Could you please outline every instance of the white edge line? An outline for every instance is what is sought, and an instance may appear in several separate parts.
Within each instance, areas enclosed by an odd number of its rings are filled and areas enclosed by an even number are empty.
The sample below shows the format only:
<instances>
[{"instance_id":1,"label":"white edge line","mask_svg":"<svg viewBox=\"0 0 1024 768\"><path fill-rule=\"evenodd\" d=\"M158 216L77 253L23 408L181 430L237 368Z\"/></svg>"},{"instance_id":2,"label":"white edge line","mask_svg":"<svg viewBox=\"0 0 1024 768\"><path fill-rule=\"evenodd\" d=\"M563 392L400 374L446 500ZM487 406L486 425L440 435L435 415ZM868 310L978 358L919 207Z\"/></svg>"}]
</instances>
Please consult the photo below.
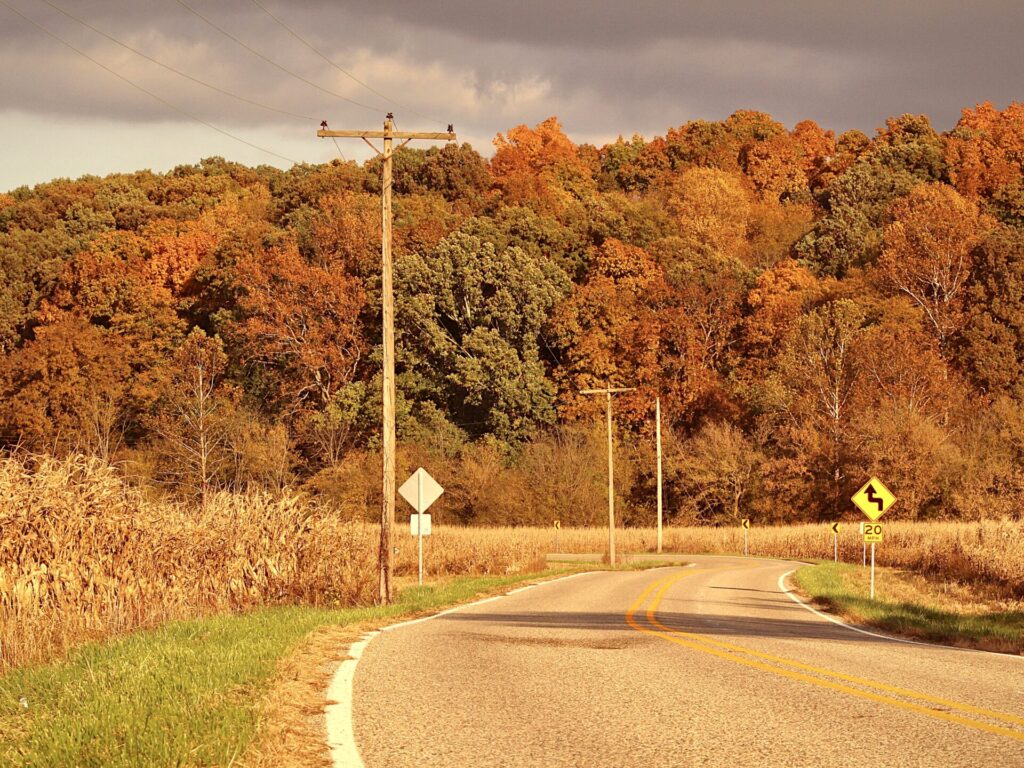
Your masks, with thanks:
<instances>
[{"instance_id":1,"label":"white edge line","mask_svg":"<svg viewBox=\"0 0 1024 768\"><path fill-rule=\"evenodd\" d=\"M365 634L349 648L348 657L342 661L331 680L326 694L328 703L325 710L327 741L333 765L337 768L365 768L356 744L353 723L353 686L356 667L367 645L379 634L431 620L457 611L491 602L532 588L602 571L584 571L527 585L506 593L463 604L423 617L389 625Z\"/></svg>"},{"instance_id":2,"label":"white edge line","mask_svg":"<svg viewBox=\"0 0 1024 768\"><path fill-rule=\"evenodd\" d=\"M923 646L934 648L985 654L1006 659L1023 660L1024 656L949 645L912 640L866 630L847 623L833 616L818 610L802 600L793 592L785 587L785 579L794 573L796 569L791 569L780 576L778 580L779 589L797 604L818 616L849 630L874 637L900 643Z\"/></svg>"},{"instance_id":3,"label":"white edge line","mask_svg":"<svg viewBox=\"0 0 1024 768\"><path fill-rule=\"evenodd\" d=\"M329 703L325 708L327 742L333 765L339 768L363 768L363 763L356 746L353 728L352 709L352 688L356 667L364 649L378 632L374 631L366 634L349 648L349 655L340 665L332 678L326 694Z\"/></svg>"}]
</instances>

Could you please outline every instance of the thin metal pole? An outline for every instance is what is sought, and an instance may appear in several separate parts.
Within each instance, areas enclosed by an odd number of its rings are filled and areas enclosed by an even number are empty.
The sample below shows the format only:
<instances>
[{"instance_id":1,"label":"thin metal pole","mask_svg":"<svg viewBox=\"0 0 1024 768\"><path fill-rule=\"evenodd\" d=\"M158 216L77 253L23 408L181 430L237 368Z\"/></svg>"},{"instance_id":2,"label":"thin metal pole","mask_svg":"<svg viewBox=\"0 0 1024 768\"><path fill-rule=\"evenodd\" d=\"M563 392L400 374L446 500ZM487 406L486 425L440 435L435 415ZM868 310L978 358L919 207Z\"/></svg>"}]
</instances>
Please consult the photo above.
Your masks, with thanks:
<instances>
[{"instance_id":1,"label":"thin metal pole","mask_svg":"<svg viewBox=\"0 0 1024 768\"><path fill-rule=\"evenodd\" d=\"M875 594L875 543L871 542L871 562L870 585L870 599L874 600Z\"/></svg>"},{"instance_id":2,"label":"thin metal pole","mask_svg":"<svg viewBox=\"0 0 1024 768\"><path fill-rule=\"evenodd\" d=\"M423 471L417 471L417 519L419 572L419 585L422 586L424 570L423 565L423 525L424 521L423 514Z\"/></svg>"},{"instance_id":3,"label":"thin metal pole","mask_svg":"<svg viewBox=\"0 0 1024 768\"><path fill-rule=\"evenodd\" d=\"M744 556L748 556L748 528L744 526Z\"/></svg>"},{"instance_id":4,"label":"thin metal pole","mask_svg":"<svg viewBox=\"0 0 1024 768\"><path fill-rule=\"evenodd\" d=\"M608 493L609 515L609 561L613 567L616 563L615 537L614 492L613 445L611 391L606 391L606 411L607 433L608 463Z\"/></svg>"},{"instance_id":5,"label":"thin metal pole","mask_svg":"<svg viewBox=\"0 0 1024 768\"><path fill-rule=\"evenodd\" d=\"M838 534L834 532L834 561L838 563Z\"/></svg>"},{"instance_id":6,"label":"thin metal pole","mask_svg":"<svg viewBox=\"0 0 1024 768\"><path fill-rule=\"evenodd\" d=\"M660 397L656 397L656 442L657 464L657 553L662 553L663 543L663 522L662 459L661 422Z\"/></svg>"}]
</instances>

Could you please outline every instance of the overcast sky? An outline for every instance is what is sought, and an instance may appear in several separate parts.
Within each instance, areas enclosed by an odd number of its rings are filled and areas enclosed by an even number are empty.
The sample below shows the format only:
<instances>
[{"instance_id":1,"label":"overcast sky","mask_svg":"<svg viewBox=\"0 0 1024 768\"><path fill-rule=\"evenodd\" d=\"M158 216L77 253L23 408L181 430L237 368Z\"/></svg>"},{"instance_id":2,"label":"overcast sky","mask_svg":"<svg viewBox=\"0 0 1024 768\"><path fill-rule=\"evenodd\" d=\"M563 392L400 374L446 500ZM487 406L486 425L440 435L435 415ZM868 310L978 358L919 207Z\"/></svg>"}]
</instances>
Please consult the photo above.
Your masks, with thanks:
<instances>
[{"instance_id":1,"label":"overcast sky","mask_svg":"<svg viewBox=\"0 0 1024 768\"><path fill-rule=\"evenodd\" d=\"M722 119L737 109L762 109L788 125L807 118L839 132L854 127L872 134L888 115L926 113L941 131L953 127L962 108L987 100L1001 106L1024 97L1024 3L1019 0L859 0L658 0L502 0L257 0L340 67L379 92L375 94L330 65L276 23L252 0L0 0L0 191L57 177L151 168L159 171L215 154L249 164L327 161L338 154L333 142L314 138L318 122L326 118L332 128L378 128L387 108L394 110L400 129L439 130L452 121L460 137L488 155L495 133L557 115L574 141L601 143L638 132L650 138L691 119ZM130 86L11 11L13 7L101 63L188 114L282 157L252 148L195 121ZM167 65L217 87L293 115L268 110L207 89L155 65L60 13L60 9ZM261 54L310 82L372 108L360 107L314 88L258 57L190 12L184 2ZM341 140L341 152L362 160L368 151L359 141Z\"/></svg>"}]
</instances>

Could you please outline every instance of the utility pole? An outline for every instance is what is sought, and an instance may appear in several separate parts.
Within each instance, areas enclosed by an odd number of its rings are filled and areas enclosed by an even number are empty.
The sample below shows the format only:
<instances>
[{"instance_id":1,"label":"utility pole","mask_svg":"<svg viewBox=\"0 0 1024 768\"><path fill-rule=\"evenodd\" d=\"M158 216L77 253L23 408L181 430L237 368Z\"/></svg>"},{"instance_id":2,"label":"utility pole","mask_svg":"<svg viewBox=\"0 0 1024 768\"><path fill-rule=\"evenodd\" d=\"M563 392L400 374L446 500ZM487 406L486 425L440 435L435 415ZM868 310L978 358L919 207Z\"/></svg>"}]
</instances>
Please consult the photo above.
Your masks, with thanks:
<instances>
[{"instance_id":1,"label":"utility pole","mask_svg":"<svg viewBox=\"0 0 1024 768\"><path fill-rule=\"evenodd\" d=\"M608 456L608 497L609 519L609 559L612 566L616 564L615 539L614 493L613 440L611 395L618 393L633 391L637 388L613 388L607 387L602 389L595 389L581 390L580 394L588 395L597 394L604 394L606 399L607 444Z\"/></svg>"},{"instance_id":2,"label":"utility pole","mask_svg":"<svg viewBox=\"0 0 1024 768\"><path fill-rule=\"evenodd\" d=\"M657 464L657 553L662 553L663 543L663 534L662 530L663 526L662 485L662 453L661 430L661 420L660 397L656 397L656 442Z\"/></svg>"},{"instance_id":3,"label":"utility pole","mask_svg":"<svg viewBox=\"0 0 1024 768\"><path fill-rule=\"evenodd\" d=\"M403 132L394 130L393 113L387 113L383 131L331 131L324 120L316 136L323 138L361 138L383 159L382 180L382 296L383 346L382 439L383 465L381 524L378 562L379 602L386 605L392 601L393 566L392 561L392 537L395 515L396 480L395 375L393 269L392 248L392 159L395 149L399 149L415 139L442 141L456 141L456 136L450 124L447 132ZM383 150L378 149L369 139L378 138L383 139ZM393 139L405 139L397 148L393 147Z\"/></svg>"}]
</instances>

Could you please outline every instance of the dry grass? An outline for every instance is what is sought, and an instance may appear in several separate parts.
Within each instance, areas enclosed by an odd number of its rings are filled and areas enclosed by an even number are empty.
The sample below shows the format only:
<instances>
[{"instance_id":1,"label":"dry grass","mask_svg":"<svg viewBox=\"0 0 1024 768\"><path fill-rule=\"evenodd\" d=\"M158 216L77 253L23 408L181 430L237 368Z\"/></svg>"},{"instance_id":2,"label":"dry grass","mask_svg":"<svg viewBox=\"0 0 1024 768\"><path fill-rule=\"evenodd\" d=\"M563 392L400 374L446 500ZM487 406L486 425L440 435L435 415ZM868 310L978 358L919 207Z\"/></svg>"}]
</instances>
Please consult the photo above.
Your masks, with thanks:
<instances>
[{"instance_id":1,"label":"dry grass","mask_svg":"<svg viewBox=\"0 0 1024 768\"><path fill-rule=\"evenodd\" d=\"M339 523L330 513L289 494L277 499L262 495L218 496L203 514L176 505L150 502L119 480L113 470L81 457L60 461L42 458L0 460L0 669L45 660L83 642L162 623L167 620L273 604L357 605L372 602L376 537L368 526Z\"/></svg>"},{"instance_id":2,"label":"dry grass","mask_svg":"<svg viewBox=\"0 0 1024 768\"><path fill-rule=\"evenodd\" d=\"M328 703L326 693L339 664L348 656L348 649L366 629L362 625L332 626L320 627L302 641L299 647L280 662L276 679L261 703L260 729L257 743L251 746L242 762L245 768L330 768L332 761L324 736L326 729L325 709Z\"/></svg>"},{"instance_id":3,"label":"dry grass","mask_svg":"<svg viewBox=\"0 0 1024 768\"><path fill-rule=\"evenodd\" d=\"M172 503L150 501L121 481L112 469L85 458L14 457L0 461L0 670L50 659L83 642L124 633L171 619L278 604L333 606L367 605L374 599L377 531L373 525L340 522L332 509L299 495L217 495L205 513ZM891 523L878 553L879 564L907 569L950 582L981 583L1007 596L1024 597L1024 544L1020 523L991 521L976 523ZM542 569L546 552L603 552L607 535L603 529L563 529L556 540L552 528L459 528L438 526L426 546L426 565L431 576L465 574L513 574ZM750 554L794 558L830 557L832 534L823 526L803 525L750 530ZM679 552L739 552L743 546L738 528L667 528L665 550ZM399 548L396 569L400 577L416 573L416 542L401 522L395 538ZM654 551L655 535L653 529L625 529L617 534L622 552ZM847 561L860 560L856 526L847 526L842 533L842 554Z\"/></svg>"}]
</instances>

